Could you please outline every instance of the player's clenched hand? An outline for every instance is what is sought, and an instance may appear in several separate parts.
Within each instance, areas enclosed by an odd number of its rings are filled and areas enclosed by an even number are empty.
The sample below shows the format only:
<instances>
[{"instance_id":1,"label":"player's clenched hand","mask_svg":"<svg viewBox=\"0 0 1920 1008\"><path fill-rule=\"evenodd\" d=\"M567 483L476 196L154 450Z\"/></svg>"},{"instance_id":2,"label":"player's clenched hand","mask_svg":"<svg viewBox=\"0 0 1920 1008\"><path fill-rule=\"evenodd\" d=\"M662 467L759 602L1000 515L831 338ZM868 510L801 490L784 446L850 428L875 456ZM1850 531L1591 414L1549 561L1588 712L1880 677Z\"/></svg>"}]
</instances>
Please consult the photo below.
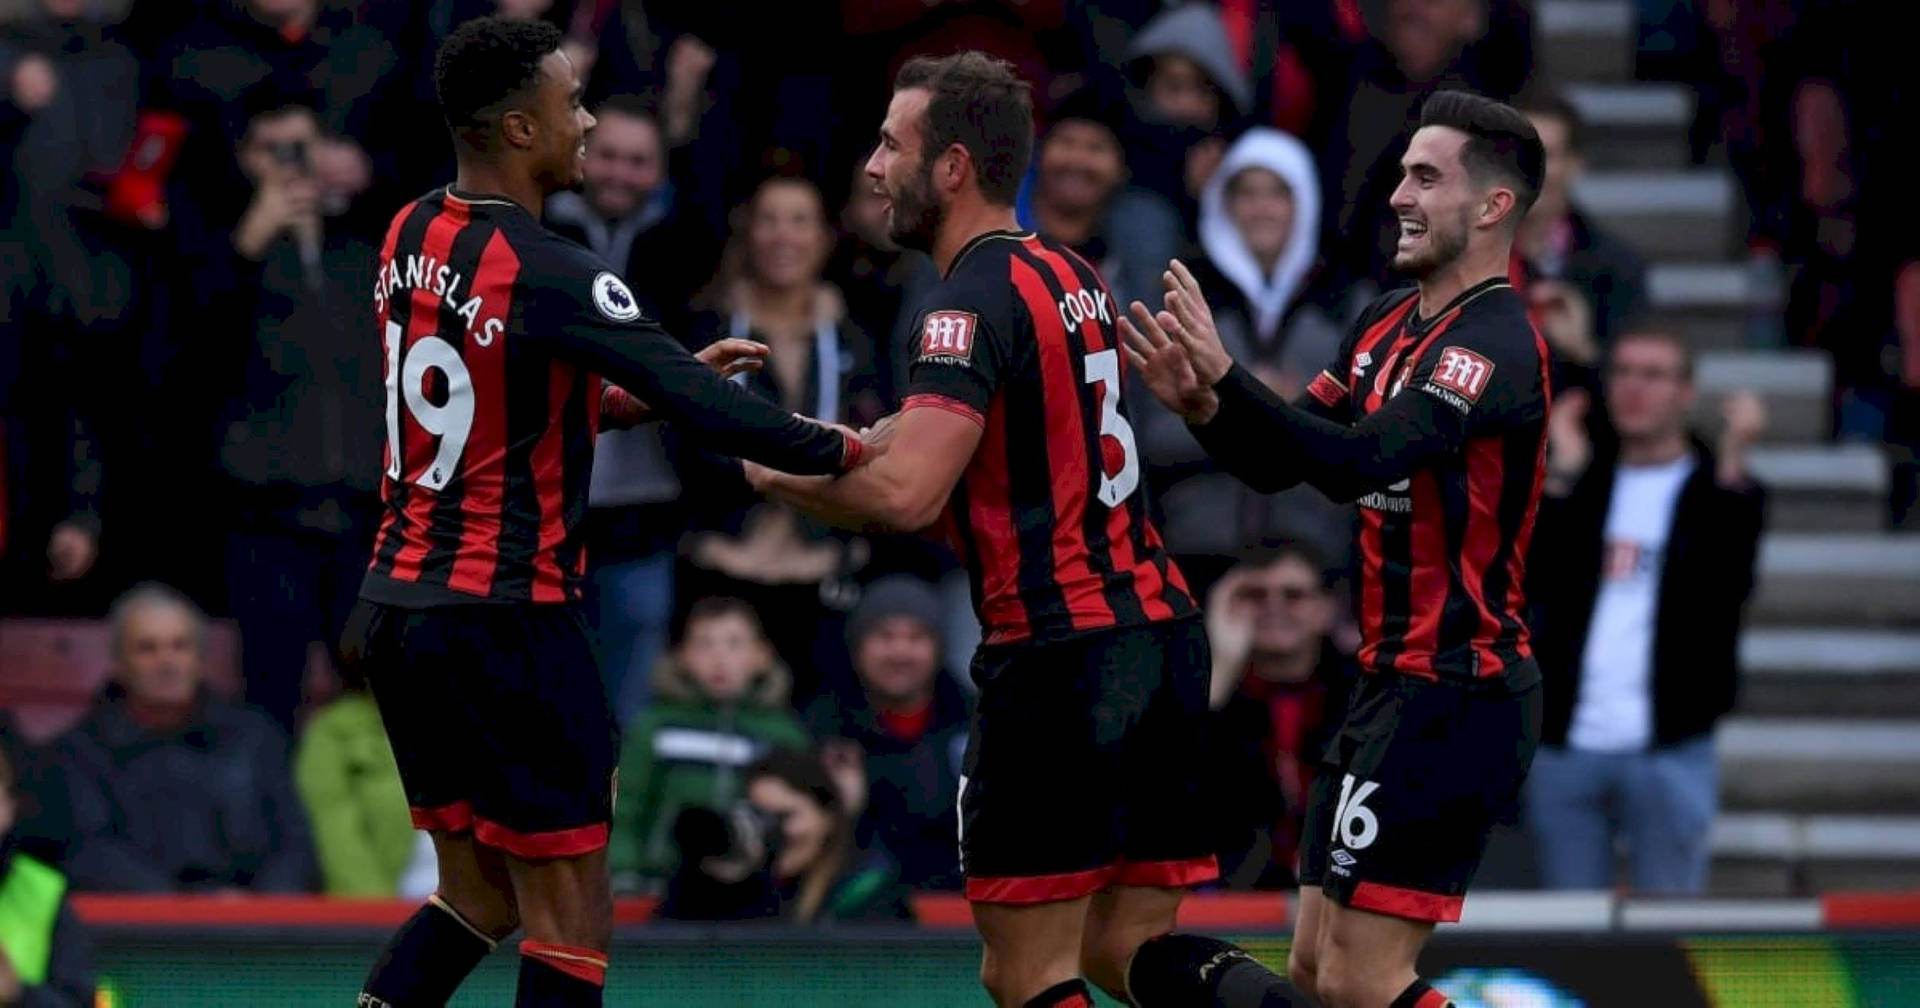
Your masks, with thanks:
<instances>
[{"instance_id":1,"label":"player's clenched hand","mask_svg":"<svg viewBox=\"0 0 1920 1008\"><path fill-rule=\"evenodd\" d=\"M1190 423L1201 424L1211 419L1218 407L1218 400L1209 383L1202 382L1196 374L1185 347L1167 336L1162 324L1174 321L1165 311L1157 317L1137 300L1130 307L1134 321L1122 316L1118 323L1123 336L1129 361L1156 398Z\"/></svg>"},{"instance_id":2,"label":"player's clenched hand","mask_svg":"<svg viewBox=\"0 0 1920 1008\"><path fill-rule=\"evenodd\" d=\"M725 377L760 370L770 350L766 345L752 340L733 338L723 338L712 343L695 354L696 358Z\"/></svg>"},{"instance_id":3,"label":"player's clenched hand","mask_svg":"<svg viewBox=\"0 0 1920 1008\"><path fill-rule=\"evenodd\" d=\"M1210 309L1197 281L1183 263L1175 258L1161 277L1167 289L1165 297L1166 314L1172 315L1172 322L1164 327L1186 350L1196 374L1204 385L1213 386L1231 370L1233 362L1220 339Z\"/></svg>"},{"instance_id":4,"label":"player's clenched hand","mask_svg":"<svg viewBox=\"0 0 1920 1008\"><path fill-rule=\"evenodd\" d=\"M891 442L896 426L898 414L889 414L876 421L870 426L860 430L859 435L868 448L884 452Z\"/></svg>"}]
</instances>

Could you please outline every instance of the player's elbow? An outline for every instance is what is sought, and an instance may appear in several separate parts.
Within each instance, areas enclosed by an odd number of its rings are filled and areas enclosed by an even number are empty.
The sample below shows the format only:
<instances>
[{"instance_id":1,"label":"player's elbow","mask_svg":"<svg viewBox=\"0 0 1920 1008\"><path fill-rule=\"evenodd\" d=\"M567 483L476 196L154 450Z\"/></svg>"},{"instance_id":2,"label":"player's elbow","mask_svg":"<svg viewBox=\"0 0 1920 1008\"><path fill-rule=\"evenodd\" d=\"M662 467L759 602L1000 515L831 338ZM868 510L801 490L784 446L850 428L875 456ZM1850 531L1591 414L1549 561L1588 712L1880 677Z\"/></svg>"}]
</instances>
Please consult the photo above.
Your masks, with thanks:
<instances>
[{"instance_id":1,"label":"player's elbow","mask_svg":"<svg viewBox=\"0 0 1920 1008\"><path fill-rule=\"evenodd\" d=\"M912 487L898 487L883 495L876 517L887 532L917 533L935 524L939 519L944 503L934 495Z\"/></svg>"}]
</instances>

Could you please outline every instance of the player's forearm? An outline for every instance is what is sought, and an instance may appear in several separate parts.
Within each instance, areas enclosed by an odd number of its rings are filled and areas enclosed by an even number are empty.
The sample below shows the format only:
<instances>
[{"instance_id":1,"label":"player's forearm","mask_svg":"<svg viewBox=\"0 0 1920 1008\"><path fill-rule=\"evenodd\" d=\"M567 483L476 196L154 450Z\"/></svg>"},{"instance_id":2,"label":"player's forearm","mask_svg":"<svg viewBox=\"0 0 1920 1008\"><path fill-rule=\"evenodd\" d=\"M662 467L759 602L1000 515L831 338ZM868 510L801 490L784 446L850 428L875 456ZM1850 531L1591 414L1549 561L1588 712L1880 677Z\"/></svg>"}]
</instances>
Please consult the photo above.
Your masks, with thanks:
<instances>
[{"instance_id":1,"label":"player's forearm","mask_svg":"<svg viewBox=\"0 0 1920 1008\"><path fill-rule=\"evenodd\" d=\"M910 491L886 471L889 457L837 478L800 476L784 473L749 469L750 478L759 491L833 526L863 531L915 532L932 524L938 518L938 505L929 508L911 499Z\"/></svg>"},{"instance_id":2,"label":"player's forearm","mask_svg":"<svg viewBox=\"0 0 1920 1008\"><path fill-rule=\"evenodd\" d=\"M1255 452L1265 452L1264 470L1278 472L1266 481L1289 476L1306 481L1336 501L1348 501L1407 477L1421 463L1454 447L1462 425L1447 420L1436 401L1420 393L1402 394L1354 427L1341 426L1283 402L1243 369L1236 366L1215 388L1221 406L1210 422L1195 429L1203 444L1219 442L1242 467L1250 467Z\"/></svg>"},{"instance_id":3,"label":"player's forearm","mask_svg":"<svg viewBox=\"0 0 1920 1008\"><path fill-rule=\"evenodd\" d=\"M598 332L564 333L563 338L592 370L638 396L665 419L679 424L689 436L711 451L749 459L786 472L811 475L839 473L854 466L861 456L860 446L837 431L784 410L723 379L657 327L645 332L617 331L617 342Z\"/></svg>"}]
</instances>

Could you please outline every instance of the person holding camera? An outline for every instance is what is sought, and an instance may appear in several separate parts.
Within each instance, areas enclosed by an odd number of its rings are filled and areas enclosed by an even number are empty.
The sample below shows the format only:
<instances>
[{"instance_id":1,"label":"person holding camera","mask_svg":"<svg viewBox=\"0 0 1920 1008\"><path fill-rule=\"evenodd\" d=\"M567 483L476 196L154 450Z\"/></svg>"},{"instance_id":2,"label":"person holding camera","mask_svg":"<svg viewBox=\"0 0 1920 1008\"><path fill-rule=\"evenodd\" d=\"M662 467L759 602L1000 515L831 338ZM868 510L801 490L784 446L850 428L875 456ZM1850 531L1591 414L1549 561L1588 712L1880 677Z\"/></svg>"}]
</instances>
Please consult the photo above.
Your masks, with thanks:
<instances>
[{"instance_id":1,"label":"person holding camera","mask_svg":"<svg viewBox=\"0 0 1920 1008\"><path fill-rule=\"evenodd\" d=\"M680 867L670 882L658 915L665 919L691 921L776 919L798 925L911 920L897 863L882 848L862 849L856 841L856 824L864 790L858 770L849 781L845 766L831 769L820 757L792 750L775 750L748 769L744 799L726 812L692 808L678 817L674 832L681 851Z\"/></svg>"},{"instance_id":2,"label":"person holding camera","mask_svg":"<svg viewBox=\"0 0 1920 1008\"><path fill-rule=\"evenodd\" d=\"M230 610L242 631L249 699L289 728L302 697L302 673L309 643L336 641L359 584L375 506L374 472L363 460L379 457L384 397L380 357L365 352L364 301L374 282L375 248L345 228L327 227L325 217L336 201L318 158L326 143L316 111L306 103L259 95L236 152L239 167L254 189L231 235L232 284L220 319L234 319L225 359L245 362L223 376L233 389L225 405L221 458L235 510L227 524L226 575Z\"/></svg>"}]
</instances>

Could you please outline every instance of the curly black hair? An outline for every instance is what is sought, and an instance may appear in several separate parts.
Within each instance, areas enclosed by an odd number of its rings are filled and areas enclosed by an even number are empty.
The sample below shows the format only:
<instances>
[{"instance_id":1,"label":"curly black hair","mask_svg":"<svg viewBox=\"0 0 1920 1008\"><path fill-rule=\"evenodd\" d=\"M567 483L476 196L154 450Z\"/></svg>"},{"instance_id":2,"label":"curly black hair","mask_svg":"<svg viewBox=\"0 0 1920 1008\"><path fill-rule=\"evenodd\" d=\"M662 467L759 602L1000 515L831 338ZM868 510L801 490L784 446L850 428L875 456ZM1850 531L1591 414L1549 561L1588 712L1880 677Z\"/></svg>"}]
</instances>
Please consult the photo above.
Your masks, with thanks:
<instances>
[{"instance_id":1,"label":"curly black hair","mask_svg":"<svg viewBox=\"0 0 1920 1008\"><path fill-rule=\"evenodd\" d=\"M457 27L439 48L434 63L434 85L447 125L456 130L469 130L489 125L501 104L537 86L541 60L559 48L563 38L558 28L543 21L513 19L495 16L470 20Z\"/></svg>"}]
</instances>

